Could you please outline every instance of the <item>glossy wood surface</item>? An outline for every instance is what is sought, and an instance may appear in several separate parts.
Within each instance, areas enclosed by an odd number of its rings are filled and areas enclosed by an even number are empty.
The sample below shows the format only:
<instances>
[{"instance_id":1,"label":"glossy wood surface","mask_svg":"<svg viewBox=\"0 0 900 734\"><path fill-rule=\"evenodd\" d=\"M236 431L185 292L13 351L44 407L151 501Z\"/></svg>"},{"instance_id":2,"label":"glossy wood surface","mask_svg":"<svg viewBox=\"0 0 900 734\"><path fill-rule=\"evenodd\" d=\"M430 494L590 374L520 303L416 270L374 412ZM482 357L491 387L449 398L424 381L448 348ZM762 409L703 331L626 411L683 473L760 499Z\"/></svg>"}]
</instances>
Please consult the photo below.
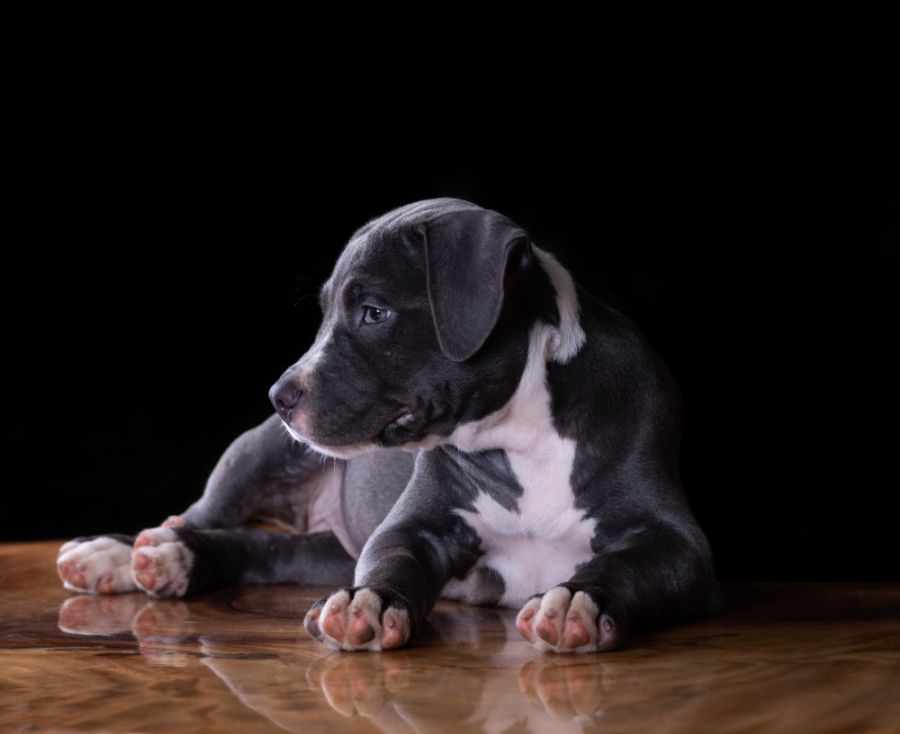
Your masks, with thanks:
<instances>
[{"instance_id":1,"label":"glossy wood surface","mask_svg":"<svg viewBox=\"0 0 900 734\"><path fill-rule=\"evenodd\" d=\"M306 609L324 590L281 586L229 589L192 600L151 602L140 594L106 597L76 596L62 590L54 574L56 543L0 545L0 731L191 732L315 732L320 731L411 732L900 732L900 585L742 585L725 587L729 610L721 617L640 636L628 650L575 657L536 653L514 631L512 610L475 609L442 601L412 648L386 653L328 653L305 635L300 622Z\"/></svg>"}]
</instances>

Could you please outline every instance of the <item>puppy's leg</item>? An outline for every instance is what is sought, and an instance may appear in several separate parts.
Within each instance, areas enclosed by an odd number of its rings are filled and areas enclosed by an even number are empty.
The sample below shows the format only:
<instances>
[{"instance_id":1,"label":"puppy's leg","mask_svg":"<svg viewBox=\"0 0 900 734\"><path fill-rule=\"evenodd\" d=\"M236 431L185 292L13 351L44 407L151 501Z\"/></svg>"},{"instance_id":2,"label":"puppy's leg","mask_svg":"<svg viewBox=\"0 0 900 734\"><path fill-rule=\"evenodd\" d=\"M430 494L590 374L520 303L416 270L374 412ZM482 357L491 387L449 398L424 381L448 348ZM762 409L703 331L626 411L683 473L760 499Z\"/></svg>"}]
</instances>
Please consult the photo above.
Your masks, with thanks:
<instances>
[{"instance_id":1,"label":"puppy's leg","mask_svg":"<svg viewBox=\"0 0 900 734\"><path fill-rule=\"evenodd\" d=\"M579 653L623 647L631 630L711 612L716 595L711 559L705 539L699 531L683 530L660 525L635 534L627 546L612 552L599 554L583 565L571 579L528 601L517 616L517 629L538 650Z\"/></svg>"},{"instance_id":2,"label":"puppy's leg","mask_svg":"<svg viewBox=\"0 0 900 734\"><path fill-rule=\"evenodd\" d=\"M252 517L275 519L294 527L300 527L315 478L334 467L335 462L322 456L290 437L278 415L272 415L269 419L238 437L223 454L210 475L202 496L180 515L168 518L162 526L186 525L195 528L225 528L241 526Z\"/></svg>"},{"instance_id":3,"label":"puppy's leg","mask_svg":"<svg viewBox=\"0 0 900 734\"><path fill-rule=\"evenodd\" d=\"M203 530L182 526L150 529L142 532L135 542L132 566L133 576L138 586L155 597L179 597L229 585L248 584L291 583L303 585L347 585L352 579L355 562L331 532L304 534L273 532L251 527Z\"/></svg>"},{"instance_id":4,"label":"puppy's leg","mask_svg":"<svg viewBox=\"0 0 900 734\"><path fill-rule=\"evenodd\" d=\"M333 649L377 651L397 648L409 642L415 628L430 612L440 592L451 577L463 577L479 557L480 538L455 510L466 501L453 490L460 474L453 474L443 453L436 451L419 455L414 476L387 517L365 544L355 569L353 587L341 589L315 603L306 615L304 624L308 632L323 644Z\"/></svg>"},{"instance_id":5,"label":"puppy's leg","mask_svg":"<svg viewBox=\"0 0 900 734\"><path fill-rule=\"evenodd\" d=\"M287 435L279 418L274 416L238 437L220 458L209 479L202 497L183 513L163 522L163 527L219 528L238 527L256 514L299 526L317 476L333 468L334 463L324 463L323 458ZM67 589L84 593L121 593L135 590L137 586L132 577L132 536L112 534L73 540L63 545L57 559L58 572ZM177 559L171 559L169 565L178 563Z\"/></svg>"}]
</instances>

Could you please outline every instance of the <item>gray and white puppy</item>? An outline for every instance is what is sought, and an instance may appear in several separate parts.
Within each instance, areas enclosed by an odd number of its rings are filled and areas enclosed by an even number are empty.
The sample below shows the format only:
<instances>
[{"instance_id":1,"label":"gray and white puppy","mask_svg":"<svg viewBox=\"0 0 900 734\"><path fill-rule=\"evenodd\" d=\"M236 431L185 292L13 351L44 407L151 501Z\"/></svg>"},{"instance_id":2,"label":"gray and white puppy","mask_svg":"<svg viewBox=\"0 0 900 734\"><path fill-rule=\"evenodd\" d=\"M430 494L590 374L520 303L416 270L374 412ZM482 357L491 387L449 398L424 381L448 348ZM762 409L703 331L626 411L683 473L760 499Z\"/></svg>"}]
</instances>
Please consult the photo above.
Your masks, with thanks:
<instances>
[{"instance_id":1,"label":"gray and white puppy","mask_svg":"<svg viewBox=\"0 0 900 734\"><path fill-rule=\"evenodd\" d=\"M713 612L718 602L710 550L681 490L678 471L680 404L677 387L659 358L627 319L577 290L569 273L507 217L459 199L434 199L406 205L370 222L354 233L321 291L323 321L313 346L269 391L278 414L238 438L218 461L202 497L184 513L136 537L110 536L72 541L61 548L58 567L65 586L76 591L114 593L138 588L168 598L235 583L294 583L344 586L313 606L304 620L307 631L327 646L349 650L380 650L403 646L440 596L473 604L520 607L517 628L536 648L561 652L603 651L623 645L629 630ZM243 525L253 516L280 520L301 533L278 533Z\"/></svg>"}]
</instances>

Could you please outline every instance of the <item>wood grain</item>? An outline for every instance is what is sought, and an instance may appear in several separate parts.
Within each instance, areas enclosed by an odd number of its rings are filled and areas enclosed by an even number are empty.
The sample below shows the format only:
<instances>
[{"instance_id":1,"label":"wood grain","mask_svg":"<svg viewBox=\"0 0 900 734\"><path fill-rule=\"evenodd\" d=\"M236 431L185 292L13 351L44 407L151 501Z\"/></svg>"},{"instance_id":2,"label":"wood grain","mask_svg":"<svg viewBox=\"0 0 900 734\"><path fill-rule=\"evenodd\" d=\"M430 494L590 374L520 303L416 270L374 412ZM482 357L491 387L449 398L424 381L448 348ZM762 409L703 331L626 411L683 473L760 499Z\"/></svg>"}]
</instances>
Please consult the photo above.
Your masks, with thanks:
<instances>
[{"instance_id":1,"label":"wood grain","mask_svg":"<svg viewBox=\"0 0 900 734\"><path fill-rule=\"evenodd\" d=\"M326 590L282 586L229 589L185 602L151 602L139 593L115 597L75 596L61 589L54 572L55 543L0 545L0 731L207 732L425 731L554 732L900 732L900 585L742 585L725 587L729 610L721 617L641 636L625 651L574 657L535 653L514 631L512 610L476 609L442 601L412 648L388 653L328 653L307 637L300 623L307 606Z\"/></svg>"}]
</instances>

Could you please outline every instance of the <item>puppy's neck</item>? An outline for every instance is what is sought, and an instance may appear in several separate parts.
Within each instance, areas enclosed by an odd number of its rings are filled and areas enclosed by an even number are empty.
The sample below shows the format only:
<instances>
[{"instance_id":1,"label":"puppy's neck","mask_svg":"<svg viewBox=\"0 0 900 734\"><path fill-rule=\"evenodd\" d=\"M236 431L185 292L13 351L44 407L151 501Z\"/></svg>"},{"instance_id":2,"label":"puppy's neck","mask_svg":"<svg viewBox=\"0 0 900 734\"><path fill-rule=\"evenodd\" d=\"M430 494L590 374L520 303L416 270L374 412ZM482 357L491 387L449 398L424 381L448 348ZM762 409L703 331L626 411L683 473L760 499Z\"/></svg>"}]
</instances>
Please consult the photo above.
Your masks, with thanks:
<instances>
[{"instance_id":1,"label":"puppy's neck","mask_svg":"<svg viewBox=\"0 0 900 734\"><path fill-rule=\"evenodd\" d=\"M538 322L532 326L529 336L528 358L517 388L511 399L500 409L481 419L459 426L449 437L446 442L466 452L501 449L513 454L540 453L548 440L560 438L553 421L550 393L547 382L547 363L551 361L565 364L575 357L586 341L586 335L581 325L577 295L572 277L550 253L534 248L539 263L554 287L559 318L559 325Z\"/></svg>"},{"instance_id":2,"label":"puppy's neck","mask_svg":"<svg viewBox=\"0 0 900 734\"><path fill-rule=\"evenodd\" d=\"M511 453L523 453L536 450L549 432L555 433L551 415L550 397L546 380L547 351L552 349L557 335L555 327L545 324L536 324L530 333L528 358L517 388L511 399L500 409L476 421L460 425L448 438L446 442L461 450L468 452L501 449Z\"/></svg>"}]
</instances>

